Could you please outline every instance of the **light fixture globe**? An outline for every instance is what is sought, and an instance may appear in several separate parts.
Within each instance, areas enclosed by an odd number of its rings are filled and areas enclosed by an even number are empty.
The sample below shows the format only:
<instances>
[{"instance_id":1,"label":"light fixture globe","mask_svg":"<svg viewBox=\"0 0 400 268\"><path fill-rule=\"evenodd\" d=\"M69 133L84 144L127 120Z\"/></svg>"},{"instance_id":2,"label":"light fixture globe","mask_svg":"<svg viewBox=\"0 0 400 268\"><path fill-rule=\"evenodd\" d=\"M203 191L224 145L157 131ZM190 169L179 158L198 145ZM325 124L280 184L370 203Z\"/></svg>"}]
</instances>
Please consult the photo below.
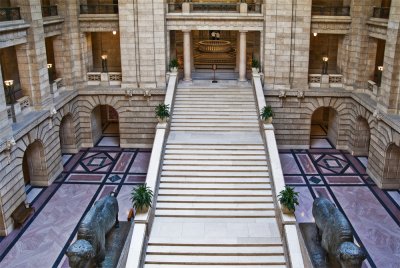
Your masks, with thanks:
<instances>
[{"instance_id":1,"label":"light fixture globe","mask_svg":"<svg viewBox=\"0 0 400 268\"><path fill-rule=\"evenodd\" d=\"M378 70L382 72L383 70L383 66L378 66L378 68L377 66Z\"/></svg>"},{"instance_id":2,"label":"light fixture globe","mask_svg":"<svg viewBox=\"0 0 400 268\"><path fill-rule=\"evenodd\" d=\"M328 62L328 57L324 57L322 58L324 62Z\"/></svg>"},{"instance_id":3,"label":"light fixture globe","mask_svg":"<svg viewBox=\"0 0 400 268\"><path fill-rule=\"evenodd\" d=\"M10 86L12 86L14 81L12 80L6 80L4 81L5 85L9 87Z\"/></svg>"}]
</instances>

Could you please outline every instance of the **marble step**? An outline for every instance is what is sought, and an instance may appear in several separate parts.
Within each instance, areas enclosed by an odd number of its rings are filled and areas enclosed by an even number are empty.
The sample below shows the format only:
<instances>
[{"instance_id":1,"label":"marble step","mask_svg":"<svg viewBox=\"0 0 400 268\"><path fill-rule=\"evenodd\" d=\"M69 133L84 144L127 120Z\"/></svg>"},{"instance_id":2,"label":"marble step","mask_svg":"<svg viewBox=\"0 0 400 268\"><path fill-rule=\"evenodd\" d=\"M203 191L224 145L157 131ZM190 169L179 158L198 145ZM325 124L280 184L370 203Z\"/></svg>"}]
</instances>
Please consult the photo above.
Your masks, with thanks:
<instances>
[{"instance_id":1,"label":"marble step","mask_svg":"<svg viewBox=\"0 0 400 268\"><path fill-rule=\"evenodd\" d=\"M276 208L272 202L268 203L179 203L157 202L156 209L189 210L273 210Z\"/></svg>"},{"instance_id":2,"label":"marble step","mask_svg":"<svg viewBox=\"0 0 400 268\"><path fill-rule=\"evenodd\" d=\"M179 105L183 104L204 105L210 106L221 105L245 105L254 106L255 104L254 99L246 98L248 99L243 99L242 97L238 98L234 98L230 99L222 98L211 97L206 99L194 98L187 98L183 99L179 97L178 97L176 98L175 99L174 106L179 104Z\"/></svg>"},{"instance_id":3,"label":"marble step","mask_svg":"<svg viewBox=\"0 0 400 268\"><path fill-rule=\"evenodd\" d=\"M234 184L238 183L253 184L258 184L269 183L271 182L270 178L227 178L221 177L217 178L207 177L203 178L195 177L165 177L161 176L160 180L161 184L162 182L171 183L207 183L213 183Z\"/></svg>"},{"instance_id":4,"label":"marble step","mask_svg":"<svg viewBox=\"0 0 400 268\"><path fill-rule=\"evenodd\" d=\"M204 127L171 127L170 130L173 131L180 131L189 132L187 131L194 132L208 132L213 131L221 133L225 133L231 130L238 132L241 132L245 133L249 130L256 130L257 128L248 128L228 127L210 127L212 128Z\"/></svg>"},{"instance_id":5,"label":"marble step","mask_svg":"<svg viewBox=\"0 0 400 268\"><path fill-rule=\"evenodd\" d=\"M256 246L281 246L282 242L280 237L272 236L274 237L244 237L238 240L235 236L231 238L223 237L216 239L213 237L204 237L195 239L191 237L174 237L173 241L169 238L153 236L150 236L148 243L148 245L159 245L182 246L184 245L189 246L197 245L195 246L243 246L247 247ZM221 221L215 219L213 220L207 220L208 223L212 223L212 221L219 222ZM171 222L175 221L173 218L169 218Z\"/></svg>"},{"instance_id":6,"label":"marble step","mask_svg":"<svg viewBox=\"0 0 400 268\"><path fill-rule=\"evenodd\" d=\"M222 172L208 171L164 171L166 170L162 171L161 176L180 177L223 177L227 178L231 177L252 178L262 178L269 177L269 173L264 171L265 172L254 171L256 172L249 172L237 171L229 172L221 171Z\"/></svg>"},{"instance_id":7,"label":"marble step","mask_svg":"<svg viewBox=\"0 0 400 268\"><path fill-rule=\"evenodd\" d=\"M253 196L257 196L261 197L266 196L271 196L272 193L271 190L261 189L263 190L235 190L231 189L227 190L211 190L191 189L187 190L183 189L179 190L175 189L159 189L159 195L170 196L229 196L233 197L238 196L242 196L246 197Z\"/></svg>"},{"instance_id":8,"label":"marble step","mask_svg":"<svg viewBox=\"0 0 400 268\"><path fill-rule=\"evenodd\" d=\"M177 154L194 155L198 154L207 155L243 155L247 156L254 155L261 155L265 156L265 151L261 149L257 150L239 150L241 149L236 150L231 148L226 148L228 149L220 149L216 150L210 149L199 149L195 150L191 149L183 150L185 149L167 149L165 150L165 154Z\"/></svg>"},{"instance_id":9,"label":"marble step","mask_svg":"<svg viewBox=\"0 0 400 268\"><path fill-rule=\"evenodd\" d=\"M172 120L211 120L221 120L225 121L236 120L256 120L258 123L258 117L255 115L233 115L229 116L217 115L209 115L201 114L197 115L179 114L173 114L171 121Z\"/></svg>"},{"instance_id":10,"label":"marble step","mask_svg":"<svg viewBox=\"0 0 400 268\"><path fill-rule=\"evenodd\" d=\"M244 166L266 166L268 165L266 161L264 160L259 161L257 160L252 160L242 161L244 160L225 161L213 160L215 161L209 160L188 160L184 159L186 160L164 160L163 163L165 165L180 165L201 166L208 165L229 166L235 166L239 167Z\"/></svg>"},{"instance_id":11,"label":"marble step","mask_svg":"<svg viewBox=\"0 0 400 268\"><path fill-rule=\"evenodd\" d=\"M213 112L214 114L218 114L221 112L239 113L244 112L253 112L253 114L256 114L256 108L252 106L246 106L248 107L240 106L233 106L229 105L223 106L209 106L211 107L201 106L202 107L193 106L187 105L189 106L174 106L174 113L177 111L192 112L196 112L194 111L201 112L205 112L205 111L209 112Z\"/></svg>"},{"instance_id":12,"label":"marble step","mask_svg":"<svg viewBox=\"0 0 400 268\"><path fill-rule=\"evenodd\" d=\"M226 145L220 144L168 144L167 142L166 149L181 149L185 150L192 149L200 149L221 150L233 149L237 150L263 150L265 149L263 145L252 145L232 144L224 144Z\"/></svg>"},{"instance_id":13,"label":"marble step","mask_svg":"<svg viewBox=\"0 0 400 268\"><path fill-rule=\"evenodd\" d=\"M206 96L198 94L198 95L191 94L189 95L182 95L176 96L175 101L175 103L180 102L191 102L195 101L199 103L208 102L206 103L210 103L221 102L219 103L228 102L241 102L245 101L246 102L251 102L254 106L254 97L250 95L244 96L219 95L208 95Z\"/></svg>"},{"instance_id":14,"label":"marble step","mask_svg":"<svg viewBox=\"0 0 400 268\"><path fill-rule=\"evenodd\" d=\"M188 190L256 190L271 189L271 185L269 183L259 184L238 184L240 183L232 184L228 184L208 183L210 184L204 183L173 183L164 182L160 183L159 189L173 189L177 190L181 189Z\"/></svg>"},{"instance_id":15,"label":"marble step","mask_svg":"<svg viewBox=\"0 0 400 268\"><path fill-rule=\"evenodd\" d=\"M266 203L273 202L272 192L269 192L269 196L211 196L194 196L164 195L159 195L157 199L157 203L160 202L165 202L184 203L188 202L195 203Z\"/></svg>"},{"instance_id":16,"label":"marble step","mask_svg":"<svg viewBox=\"0 0 400 268\"><path fill-rule=\"evenodd\" d=\"M268 265L273 264L282 265L286 263L285 257L280 255L276 256L199 256L193 255L189 256L183 255L160 255L150 254L146 256L146 264L178 264L205 265L217 265L215 264L224 265Z\"/></svg>"},{"instance_id":17,"label":"marble step","mask_svg":"<svg viewBox=\"0 0 400 268\"><path fill-rule=\"evenodd\" d=\"M164 164L162 168L162 170L169 171L208 171L220 172L235 171L246 171L250 172L261 171L268 171L268 167L266 166L228 166L208 165L198 166L176 165L170 165Z\"/></svg>"},{"instance_id":18,"label":"marble step","mask_svg":"<svg viewBox=\"0 0 400 268\"><path fill-rule=\"evenodd\" d=\"M271 218L275 217L275 212L272 210L212 210L214 209L206 210L189 210L191 209L186 210L182 209L183 210L170 210L156 209L155 214L156 217L184 217L195 218L199 217L206 218Z\"/></svg>"},{"instance_id":19,"label":"marble step","mask_svg":"<svg viewBox=\"0 0 400 268\"><path fill-rule=\"evenodd\" d=\"M219 112L208 110L198 111L188 110L190 109L180 110L182 111L173 109L173 116L175 115L192 116L190 115L202 116L206 116L204 115L211 116L221 116L228 117L247 116L257 116L256 112L252 110L248 111L244 110L240 110L233 113L230 111L217 111Z\"/></svg>"},{"instance_id":20,"label":"marble step","mask_svg":"<svg viewBox=\"0 0 400 268\"><path fill-rule=\"evenodd\" d=\"M276 245L264 246L247 247L241 246L220 246L222 245L214 246L169 246L149 245L147 248L147 254L156 254L160 255L164 254L185 255L200 255L213 256L217 255L230 256L251 256L282 255L284 252L282 246L274 246Z\"/></svg>"},{"instance_id":21,"label":"marble step","mask_svg":"<svg viewBox=\"0 0 400 268\"><path fill-rule=\"evenodd\" d=\"M239 155L241 154L233 155L217 155L219 154L211 155L187 155L182 153L180 154L167 154L164 156L164 160L229 160L236 161L240 160L244 161L261 160L266 160L266 156L261 154L257 155Z\"/></svg>"},{"instance_id":22,"label":"marble step","mask_svg":"<svg viewBox=\"0 0 400 268\"><path fill-rule=\"evenodd\" d=\"M244 128L258 128L258 124L254 122L247 122L243 121L235 122L221 122L217 123L205 122L201 122L197 121L193 122L177 122L173 120L171 123L171 127L175 126L186 127L193 127L191 126L199 127L203 127L201 126L208 127L222 127L222 126L226 127L230 127L235 128L233 127L239 128L237 127Z\"/></svg>"},{"instance_id":23,"label":"marble step","mask_svg":"<svg viewBox=\"0 0 400 268\"><path fill-rule=\"evenodd\" d=\"M241 264L240 266L236 265L223 265L219 264L213 265L208 264L206 265L195 265L175 264L146 264L145 263L144 268L239 268L237 267L246 268L287 268L287 266L285 265L273 265L275 264L269 265L252 265L254 264L249 265L245 265Z\"/></svg>"},{"instance_id":24,"label":"marble step","mask_svg":"<svg viewBox=\"0 0 400 268\"><path fill-rule=\"evenodd\" d=\"M202 124L200 125L221 124L225 124L223 125L232 124L236 124L234 125L240 124L244 124L252 126L258 125L258 120L254 118L252 119L245 119L235 118L237 119L232 118L228 120L224 119L201 119L197 118L195 119L181 118L177 118L173 117L171 120L171 123L176 125L177 124L193 124L197 125Z\"/></svg>"}]
</instances>

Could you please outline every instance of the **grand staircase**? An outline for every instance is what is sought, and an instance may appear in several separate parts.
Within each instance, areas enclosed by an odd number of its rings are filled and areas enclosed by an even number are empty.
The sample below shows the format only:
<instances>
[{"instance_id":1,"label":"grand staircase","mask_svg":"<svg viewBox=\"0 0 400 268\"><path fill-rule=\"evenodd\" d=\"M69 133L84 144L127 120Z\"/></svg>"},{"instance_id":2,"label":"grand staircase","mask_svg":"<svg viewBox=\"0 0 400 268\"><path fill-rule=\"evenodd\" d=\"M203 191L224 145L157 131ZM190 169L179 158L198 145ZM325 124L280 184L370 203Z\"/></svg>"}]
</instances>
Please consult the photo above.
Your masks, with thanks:
<instances>
[{"instance_id":1,"label":"grand staircase","mask_svg":"<svg viewBox=\"0 0 400 268\"><path fill-rule=\"evenodd\" d=\"M259 129L254 97L250 85L241 85L225 86L218 85L213 88L189 87L178 86L171 124L170 133L166 145L154 220L148 243L144 268L172 267L177 268L216 267L220 268L233 267L286 267L285 255L275 216L271 187L265 150Z\"/></svg>"}]
</instances>

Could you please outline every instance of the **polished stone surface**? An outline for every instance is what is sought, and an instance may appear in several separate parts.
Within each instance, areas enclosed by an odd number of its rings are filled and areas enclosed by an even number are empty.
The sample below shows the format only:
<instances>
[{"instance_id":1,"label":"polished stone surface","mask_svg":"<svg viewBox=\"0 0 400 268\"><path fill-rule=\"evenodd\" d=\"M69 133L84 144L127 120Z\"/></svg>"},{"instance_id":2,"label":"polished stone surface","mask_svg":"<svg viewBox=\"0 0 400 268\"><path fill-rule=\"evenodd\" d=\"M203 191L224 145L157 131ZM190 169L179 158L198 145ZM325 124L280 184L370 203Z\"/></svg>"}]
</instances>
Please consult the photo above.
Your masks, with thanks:
<instances>
[{"instance_id":1,"label":"polished stone surface","mask_svg":"<svg viewBox=\"0 0 400 268\"><path fill-rule=\"evenodd\" d=\"M355 241L365 248L368 253L368 259L364 262L363 267L400 267L400 191L387 191L379 189L367 175L365 165L369 164L366 157L354 157L347 152L334 149L328 140L322 141L326 138L318 137L319 142L314 144L310 150L281 150L280 155L286 184L295 187L300 194L300 203L295 212L297 221L301 223L315 222L311 212L313 200L320 195L329 198L346 216L355 231Z\"/></svg>"},{"instance_id":2,"label":"polished stone surface","mask_svg":"<svg viewBox=\"0 0 400 268\"><path fill-rule=\"evenodd\" d=\"M41 267L68 267L68 262L64 254L68 246L75 240L78 223L95 201L113 191L118 192L117 198L119 203L119 221L126 221L128 212L131 206L130 193L133 187L145 181L150 154L149 150L135 149L123 149L116 147L96 147L88 149L84 149L74 155L69 154L63 155L64 171L51 186L42 188L27 186L28 198L37 211L21 228L14 230L9 236L0 238L0 267L6 267L10 268L19 267L23 268L28 267L36 268Z\"/></svg>"}]
</instances>

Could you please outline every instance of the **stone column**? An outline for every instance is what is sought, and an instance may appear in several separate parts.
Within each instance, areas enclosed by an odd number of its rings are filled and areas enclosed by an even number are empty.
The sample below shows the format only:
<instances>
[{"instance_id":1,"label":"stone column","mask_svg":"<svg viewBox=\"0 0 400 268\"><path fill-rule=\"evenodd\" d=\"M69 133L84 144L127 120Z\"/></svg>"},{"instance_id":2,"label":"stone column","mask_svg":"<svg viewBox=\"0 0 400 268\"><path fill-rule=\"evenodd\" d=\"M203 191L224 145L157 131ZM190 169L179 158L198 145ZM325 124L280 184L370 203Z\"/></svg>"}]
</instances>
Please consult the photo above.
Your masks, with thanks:
<instances>
[{"instance_id":1,"label":"stone column","mask_svg":"<svg viewBox=\"0 0 400 268\"><path fill-rule=\"evenodd\" d=\"M395 114L400 114L400 80L399 76L400 70L400 64L399 60L400 56L400 2L398 1L392 1L390 11L390 15L388 24L383 66L382 79L378 107L385 112Z\"/></svg>"},{"instance_id":2,"label":"stone column","mask_svg":"<svg viewBox=\"0 0 400 268\"><path fill-rule=\"evenodd\" d=\"M239 31L240 38L239 55L239 81L247 81L246 76L246 35L247 31Z\"/></svg>"},{"instance_id":3,"label":"stone column","mask_svg":"<svg viewBox=\"0 0 400 268\"><path fill-rule=\"evenodd\" d=\"M192 81L191 74L191 31L189 30L183 30L183 44L184 64L184 81L188 81L186 82Z\"/></svg>"},{"instance_id":4,"label":"stone column","mask_svg":"<svg viewBox=\"0 0 400 268\"><path fill-rule=\"evenodd\" d=\"M239 55L240 47L240 36L239 32L237 32L237 36L236 40L237 38L236 47L236 62L235 71L238 72L239 70L240 59Z\"/></svg>"},{"instance_id":5,"label":"stone column","mask_svg":"<svg viewBox=\"0 0 400 268\"><path fill-rule=\"evenodd\" d=\"M5 93L3 77L0 71L0 140L2 140L8 138L12 136L12 133L8 118L6 100Z\"/></svg>"},{"instance_id":6,"label":"stone column","mask_svg":"<svg viewBox=\"0 0 400 268\"><path fill-rule=\"evenodd\" d=\"M37 109L42 109L51 105L50 87L47 66L47 59L45 45L45 40L43 24L43 20L40 8L41 4L40 0L33 0L29 1L23 0L12 0L11 3L14 6L20 6L21 16L30 26L27 30L27 43L22 45L16 46L16 51L18 64L20 75L20 80L21 86L25 94L31 96L32 105Z\"/></svg>"}]
</instances>

